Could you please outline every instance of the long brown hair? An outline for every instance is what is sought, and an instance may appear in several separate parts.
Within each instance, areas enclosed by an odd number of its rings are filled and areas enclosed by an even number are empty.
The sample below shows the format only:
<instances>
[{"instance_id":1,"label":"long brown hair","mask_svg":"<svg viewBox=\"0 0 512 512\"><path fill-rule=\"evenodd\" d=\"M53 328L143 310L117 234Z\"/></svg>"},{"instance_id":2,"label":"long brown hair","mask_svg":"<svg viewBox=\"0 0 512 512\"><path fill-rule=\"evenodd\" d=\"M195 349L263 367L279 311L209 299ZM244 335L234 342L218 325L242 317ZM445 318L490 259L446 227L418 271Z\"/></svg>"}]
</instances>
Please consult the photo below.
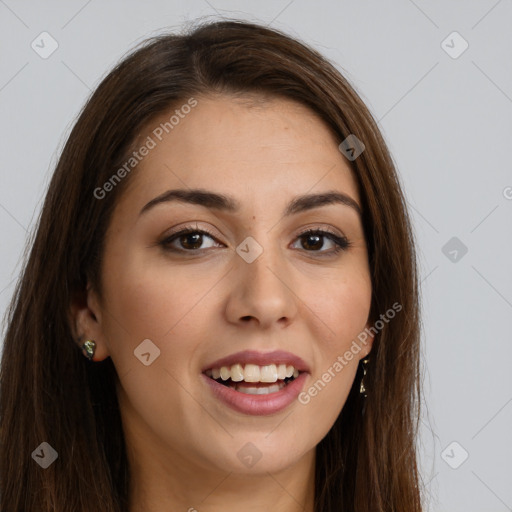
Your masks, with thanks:
<instances>
[{"instance_id":1,"label":"long brown hair","mask_svg":"<svg viewBox=\"0 0 512 512\"><path fill-rule=\"evenodd\" d=\"M68 310L74 296L84 292L88 280L101 293L100 270L105 232L117 200L131 177L127 175L104 199L96 199L94 194L121 165L138 134L151 119L188 98L212 93L257 94L288 98L308 106L325 121L340 142L353 133L367 147L357 159L349 162L359 185L373 290L370 317L374 322L396 302L403 309L376 334L364 383L368 395L366 400L359 391L361 367L345 405L333 427L316 448L315 511L396 512L421 512L421 498L416 453L420 390L419 361L419 295L413 235L405 201L393 163L377 125L362 100L335 67L314 50L278 31L238 20L202 24L183 35L163 35L148 40L121 61L97 87L80 114L62 152L50 184L29 253L6 316L6 332L0 378L0 477L1 511L12 512L91 512L126 512L130 477L115 387L116 373L110 357L96 364L85 359L71 333ZM45 470L34 462L32 453L45 441L58 453L58 459Z\"/></svg>"}]
</instances>

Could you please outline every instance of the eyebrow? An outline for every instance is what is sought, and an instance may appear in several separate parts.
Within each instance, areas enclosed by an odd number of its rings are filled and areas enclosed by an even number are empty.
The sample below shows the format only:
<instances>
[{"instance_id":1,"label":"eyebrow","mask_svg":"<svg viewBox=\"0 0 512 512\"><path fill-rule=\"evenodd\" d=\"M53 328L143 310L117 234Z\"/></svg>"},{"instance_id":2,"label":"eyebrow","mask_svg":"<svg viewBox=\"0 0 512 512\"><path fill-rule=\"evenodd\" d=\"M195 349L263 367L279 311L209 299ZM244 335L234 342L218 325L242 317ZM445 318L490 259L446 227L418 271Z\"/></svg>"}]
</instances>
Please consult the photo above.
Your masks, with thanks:
<instances>
[{"instance_id":1,"label":"eyebrow","mask_svg":"<svg viewBox=\"0 0 512 512\"><path fill-rule=\"evenodd\" d=\"M165 192L148 202L140 211L139 216L147 212L157 205L174 201L202 206L214 210L235 213L240 210L241 204L234 198L221 194L202 189L174 189ZM302 195L295 198L288 203L284 212L284 217L288 216L324 206L332 204L341 204L349 207L355 210L362 217L362 212L360 207L356 201L346 194L336 191L328 191L323 193Z\"/></svg>"}]
</instances>

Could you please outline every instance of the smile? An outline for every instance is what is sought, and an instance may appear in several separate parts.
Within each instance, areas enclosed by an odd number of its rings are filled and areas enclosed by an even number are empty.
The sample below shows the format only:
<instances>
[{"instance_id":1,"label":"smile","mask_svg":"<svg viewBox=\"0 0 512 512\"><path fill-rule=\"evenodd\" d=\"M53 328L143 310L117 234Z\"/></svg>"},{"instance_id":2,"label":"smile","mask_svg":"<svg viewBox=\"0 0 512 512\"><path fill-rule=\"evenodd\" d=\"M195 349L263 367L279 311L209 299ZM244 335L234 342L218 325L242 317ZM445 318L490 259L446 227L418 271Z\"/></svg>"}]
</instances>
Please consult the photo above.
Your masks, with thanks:
<instances>
[{"instance_id":1,"label":"smile","mask_svg":"<svg viewBox=\"0 0 512 512\"><path fill-rule=\"evenodd\" d=\"M302 390L309 375L309 367L301 358L288 352L280 351L265 353L254 351L244 351L220 359L203 368L202 373L203 378L215 398L232 409L245 414L256 415L266 415L280 412L288 407L295 401Z\"/></svg>"},{"instance_id":2,"label":"smile","mask_svg":"<svg viewBox=\"0 0 512 512\"><path fill-rule=\"evenodd\" d=\"M299 371L293 365L279 364L273 364L262 366L251 364L246 364L245 367L240 363L236 363L230 367L224 366L205 371L205 374L217 382L242 393L254 395L262 395L274 393L279 391L289 383L299 376Z\"/></svg>"}]
</instances>

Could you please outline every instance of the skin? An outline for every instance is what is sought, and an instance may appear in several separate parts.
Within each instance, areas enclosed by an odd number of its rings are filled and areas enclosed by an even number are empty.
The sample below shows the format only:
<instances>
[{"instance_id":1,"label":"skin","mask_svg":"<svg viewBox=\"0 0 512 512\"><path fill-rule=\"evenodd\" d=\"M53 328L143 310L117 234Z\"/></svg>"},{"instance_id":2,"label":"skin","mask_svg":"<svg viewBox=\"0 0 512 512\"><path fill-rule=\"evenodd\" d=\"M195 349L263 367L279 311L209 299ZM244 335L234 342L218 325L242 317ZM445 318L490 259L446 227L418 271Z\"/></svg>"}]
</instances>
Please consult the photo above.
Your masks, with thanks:
<instances>
[{"instance_id":1,"label":"skin","mask_svg":"<svg viewBox=\"0 0 512 512\"><path fill-rule=\"evenodd\" d=\"M230 409L213 396L199 374L205 365L240 350L287 350L303 358L311 366L305 390L321 377L369 324L371 289L367 250L361 219L355 210L343 204L331 204L283 218L284 205L298 195L336 190L345 193L361 205L356 181L331 132L311 110L290 100L266 98L256 102L225 96L198 97L198 105L139 163L115 209L107 234L102 270L103 298L88 286L85 304L73 307L76 332L96 341L95 362L111 356L119 376L118 395L133 479L130 500L130 512L171 510L226 511L313 511L315 447L327 433L341 411L353 382L359 360L370 352L372 340L306 405L295 401L281 413L265 416L249 416ZM232 196L242 204L237 214L179 202L162 203L138 216L144 205L167 190L179 188L200 188ZM169 247L181 248L183 253L167 251L157 243L187 225L209 230L215 238L204 235L191 250L190 239L175 239ZM335 244L326 237L316 243L298 235L307 228L331 230L347 237L352 246L334 255ZM263 253L249 265L234 250L249 235L263 247ZM160 356L146 367L133 353L144 339L149 339L160 349ZM261 452L261 459L250 469L240 462L236 453L250 441ZM170 113L154 120L140 136L141 143Z\"/></svg>"}]
</instances>

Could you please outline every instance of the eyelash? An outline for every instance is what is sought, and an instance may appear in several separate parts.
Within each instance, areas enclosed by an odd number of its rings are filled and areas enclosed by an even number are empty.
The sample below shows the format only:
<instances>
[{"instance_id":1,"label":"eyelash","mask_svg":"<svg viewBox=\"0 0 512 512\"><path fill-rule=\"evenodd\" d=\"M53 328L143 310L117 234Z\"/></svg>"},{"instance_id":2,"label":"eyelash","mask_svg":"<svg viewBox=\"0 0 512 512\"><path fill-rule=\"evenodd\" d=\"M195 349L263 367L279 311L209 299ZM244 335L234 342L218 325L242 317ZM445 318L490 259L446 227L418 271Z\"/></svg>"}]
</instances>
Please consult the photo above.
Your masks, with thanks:
<instances>
[{"instance_id":1,"label":"eyelash","mask_svg":"<svg viewBox=\"0 0 512 512\"><path fill-rule=\"evenodd\" d=\"M308 236L314 235L327 238L335 244L335 248L329 251L304 251L318 253L323 257L339 254L338 253L346 250L353 245L346 237L338 235L329 231L320 229L308 229L296 236L297 239ZM214 235L205 229L200 229L192 227L188 227L170 235L159 243L166 251L180 253L193 253L201 251L201 249L178 249L170 246L171 243L182 236L189 234L197 234L206 235L219 243Z\"/></svg>"}]
</instances>

